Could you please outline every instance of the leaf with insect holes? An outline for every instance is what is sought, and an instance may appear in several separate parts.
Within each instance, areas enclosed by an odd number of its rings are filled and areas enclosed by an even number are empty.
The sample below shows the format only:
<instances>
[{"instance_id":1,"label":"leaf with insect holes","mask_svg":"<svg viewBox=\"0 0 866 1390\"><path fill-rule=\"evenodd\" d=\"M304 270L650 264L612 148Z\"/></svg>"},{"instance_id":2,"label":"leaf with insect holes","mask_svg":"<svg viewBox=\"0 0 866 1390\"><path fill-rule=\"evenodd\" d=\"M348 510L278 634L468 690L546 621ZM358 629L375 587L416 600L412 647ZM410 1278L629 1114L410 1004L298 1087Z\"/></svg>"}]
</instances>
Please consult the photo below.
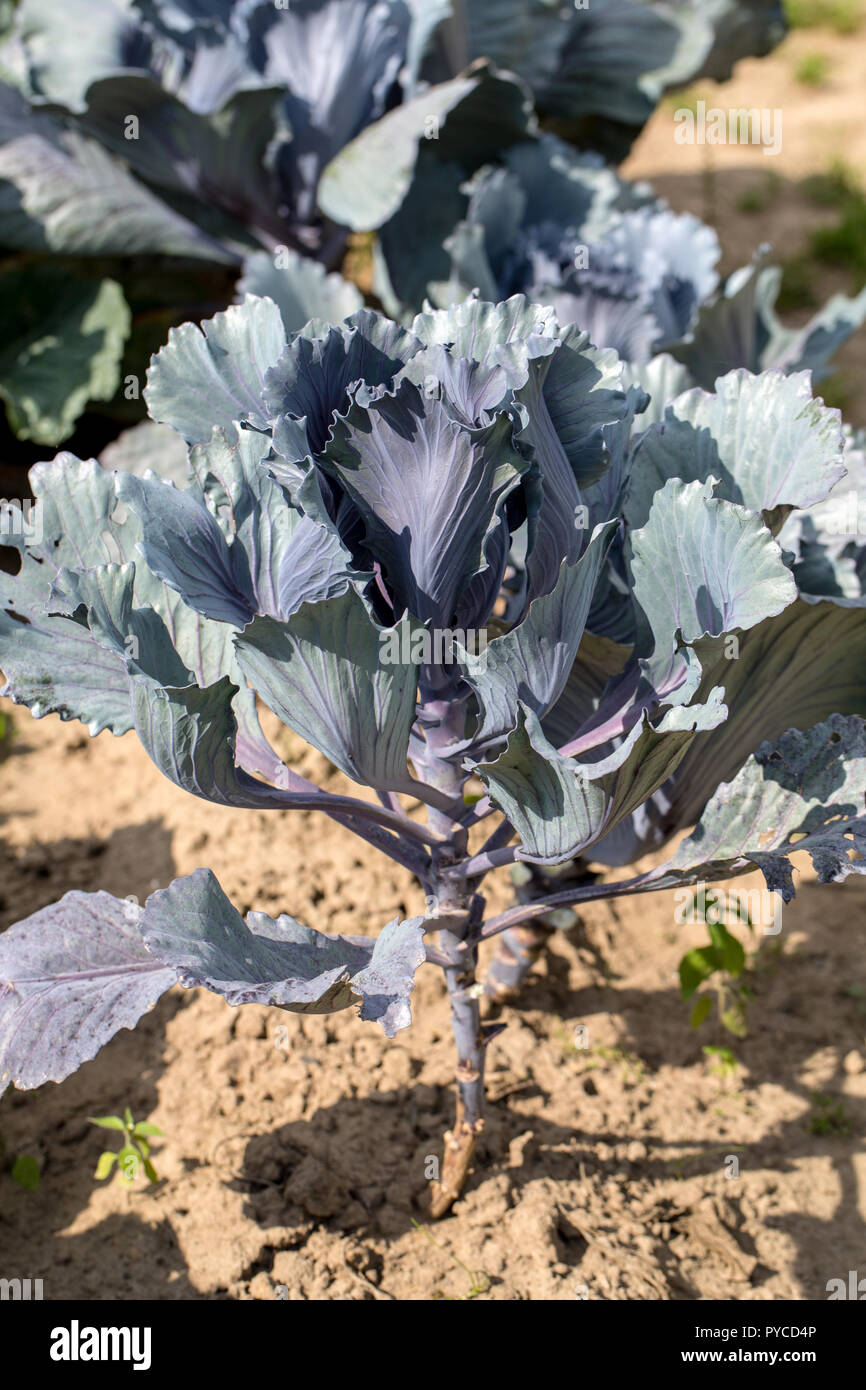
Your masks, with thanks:
<instances>
[{"instance_id":1,"label":"leaf with insect holes","mask_svg":"<svg viewBox=\"0 0 866 1390\"><path fill-rule=\"evenodd\" d=\"M695 875L711 865L745 859L761 869L769 889L780 894L786 903L795 896L790 855L803 852L810 856L820 882L840 882L850 874L866 872L861 857L866 846L866 724L860 716L834 716L804 733L792 728L774 743L763 743L731 782L721 785L709 802L697 825L665 867Z\"/></svg>"}]
</instances>

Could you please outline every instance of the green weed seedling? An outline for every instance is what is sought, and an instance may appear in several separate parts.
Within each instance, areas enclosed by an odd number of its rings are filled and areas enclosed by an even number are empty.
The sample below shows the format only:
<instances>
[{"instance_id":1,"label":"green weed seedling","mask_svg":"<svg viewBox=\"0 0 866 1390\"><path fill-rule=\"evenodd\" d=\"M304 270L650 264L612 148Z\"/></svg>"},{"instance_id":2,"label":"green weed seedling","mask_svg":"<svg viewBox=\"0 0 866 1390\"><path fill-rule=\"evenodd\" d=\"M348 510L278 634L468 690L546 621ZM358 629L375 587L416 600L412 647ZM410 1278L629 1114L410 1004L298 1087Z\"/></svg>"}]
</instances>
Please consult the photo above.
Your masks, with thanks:
<instances>
[{"instance_id":1,"label":"green weed seedling","mask_svg":"<svg viewBox=\"0 0 866 1390\"><path fill-rule=\"evenodd\" d=\"M840 34L845 35L856 33L860 28L863 17L859 0L785 0L784 8L787 21L791 28L829 28Z\"/></svg>"},{"instance_id":2,"label":"green weed seedling","mask_svg":"<svg viewBox=\"0 0 866 1390\"><path fill-rule=\"evenodd\" d=\"M623 1082L634 1085L640 1085L644 1079L644 1069L642 1061L638 1055L615 1046L600 1045L592 1049L593 1054L603 1061L617 1064L620 1068L620 1075Z\"/></svg>"},{"instance_id":3,"label":"green weed seedling","mask_svg":"<svg viewBox=\"0 0 866 1390\"><path fill-rule=\"evenodd\" d=\"M707 927L710 939L709 945L692 949L685 953L678 966L682 998L687 1001L693 998L702 984L716 976L713 982L716 993L719 1020L724 1028L735 1037L744 1037L747 1033L747 1007L754 997L752 991L739 980L746 966L746 956L743 946L728 930L722 919L731 915L754 930L748 911L735 894L702 890L695 893L687 921L702 921ZM698 1029L712 1012L712 996L704 992L696 998L691 1010L690 1021L693 1028Z\"/></svg>"},{"instance_id":4,"label":"green weed seedling","mask_svg":"<svg viewBox=\"0 0 866 1390\"><path fill-rule=\"evenodd\" d=\"M740 1064L730 1049L721 1046L703 1045L702 1052L710 1059L709 1069L712 1074L724 1082L733 1079L739 1069Z\"/></svg>"},{"instance_id":5,"label":"green weed seedling","mask_svg":"<svg viewBox=\"0 0 866 1390\"><path fill-rule=\"evenodd\" d=\"M34 1191L38 1189L41 1179L41 1173L38 1161L32 1154L19 1154L14 1160L11 1171L13 1179L26 1191Z\"/></svg>"},{"instance_id":6,"label":"green weed seedling","mask_svg":"<svg viewBox=\"0 0 866 1390\"><path fill-rule=\"evenodd\" d=\"M849 1137L852 1131L850 1118L845 1110L843 1102L829 1095L814 1090L811 1094L813 1106L808 1122L809 1133L816 1135L831 1135Z\"/></svg>"},{"instance_id":7,"label":"green weed seedling","mask_svg":"<svg viewBox=\"0 0 866 1390\"><path fill-rule=\"evenodd\" d=\"M795 78L801 84L819 88L827 85L831 63L827 56L820 53L810 53L802 56L798 61L795 68Z\"/></svg>"},{"instance_id":8,"label":"green weed seedling","mask_svg":"<svg viewBox=\"0 0 866 1390\"><path fill-rule=\"evenodd\" d=\"M817 175L806 181L803 191L819 206L836 208L840 216L834 225L818 228L812 232L810 239L811 253L818 261L848 270L854 278L858 288L866 281L866 199L857 175L851 172L842 161L835 161L827 175Z\"/></svg>"},{"instance_id":9,"label":"green weed seedling","mask_svg":"<svg viewBox=\"0 0 866 1390\"><path fill-rule=\"evenodd\" d=\"M427 1227L418 1222L414 1218L410 1218L414 1227L422 1233L431 1244L448 1255L466 1273L470 1280L470 1288L466 1294L458 1295L450 1295L437 1290L432 1297L439 1301L471 1301L487 1291L491 1285L488 1275L483 1271L472 1271L453 1253L445 1250L443 1246L433 1238Z\"/></svg>"},{"instance_id":10,"label":"green weed seedling","mask_svg":"<svg viewBox=\"0 0 866 1390\"><path fill-rule=\"evenodd\" d=\"M832 161L829 168L826 172L814 174L805 178L800 186L805 196L818 207L842 207L852 197L856 196L858 191L858 182L856 173L842 160L837 158Z\"/></svg>"},{"instance_id":11,"label":"green weed seedling","mask_svg":"<svg viewBox=\"0 0 866 1390\"><path fill-rule=\"evenodd\" d=\"M94 1175L97 1180L108 1179L116 1163L118 1180L123 1186L131 1187L142 1169L151 1183L156 1184L159 1179L150 1157L150 1146L147 1140L153 1137L163 1137L163 1132L154 1124L147 1122L134 1122L131 1112L127 1106L123 1116L88 1117L88 1121L103 1128L120 1132L123 1136L123 1145L119 1151L106 1150L100 1155Z\"/></svg>"},{"instance_id":12,"label":"green weed seedling","mask_svg":"<svg viewBox=\"0 0 866 1390\"><path fill-rule=\"evenodd\" d=\"M41 1178L41 1169L38 1161L33 1155L24 1153L16 1155L9 1165L11 1175L14 1181L26 1191L35 1191L39 1186ZM0 1135L0 1160L4 1157L7 1145L5 1140Z\"/></svg>"},{"instance_id":13,"label":"green weed seedling","mask_svg":"<svg viewBox=\"0 0 866 1390\"><path fill-rule=\"evenodd\" d=\"M726 1158L730 1155L737 1156L744 1152L744 1147L729 1144L702 1151L700 1150L665 1158L663 1162L671 1167L674 1177L682 1182L687 1176L686 1169L702 1162L722 1156Z\"/></svg>"},{"instance_id":14,"label":"green weed seedling","mask_svg":"<svg viewBox=\"0 0 866 1390\"><path fill-rule=\"evenodd\" d=\"M760 185L749 188L738 198L737 207L740 212L749 214L763 212L769 207L777 196L782 182L779 176L774 173L769 173L762 181Z\"/></svg>"}]
</instances>

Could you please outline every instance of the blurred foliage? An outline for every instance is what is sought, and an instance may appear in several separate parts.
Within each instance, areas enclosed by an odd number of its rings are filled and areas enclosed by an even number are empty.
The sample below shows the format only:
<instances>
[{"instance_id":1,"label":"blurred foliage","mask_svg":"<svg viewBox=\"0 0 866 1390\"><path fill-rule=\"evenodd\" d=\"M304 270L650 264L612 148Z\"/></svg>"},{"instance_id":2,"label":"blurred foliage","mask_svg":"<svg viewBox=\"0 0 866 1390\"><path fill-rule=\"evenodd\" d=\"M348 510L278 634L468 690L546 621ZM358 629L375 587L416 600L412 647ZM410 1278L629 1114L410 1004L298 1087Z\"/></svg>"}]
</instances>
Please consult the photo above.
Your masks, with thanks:
<instances>
[{"instance_id":1,"label":"blurred foliage","mask_svg":"<svg viewBox=\"0 0 866 1390\"><path fill-rule=\"evenodd\" d=\"M830 60L825 54L817 53L810 53L802 56L798 61L795 68L795 77L798 82L804 85L816 87L823 87L827 85L831 66Z\"/></svg>"},{"instance_id":2,"label":"blurred foliage","mask_svg":"<svg viewBox=\"0 0 866 1390\"><path fill-rule=\"evenodd\" d=\"M863 21L863 7L859 0L784 0L784 9L788 24L793 29L829 28L842 35L848 35L858 32Z\"/></svg>"}]
</instances>

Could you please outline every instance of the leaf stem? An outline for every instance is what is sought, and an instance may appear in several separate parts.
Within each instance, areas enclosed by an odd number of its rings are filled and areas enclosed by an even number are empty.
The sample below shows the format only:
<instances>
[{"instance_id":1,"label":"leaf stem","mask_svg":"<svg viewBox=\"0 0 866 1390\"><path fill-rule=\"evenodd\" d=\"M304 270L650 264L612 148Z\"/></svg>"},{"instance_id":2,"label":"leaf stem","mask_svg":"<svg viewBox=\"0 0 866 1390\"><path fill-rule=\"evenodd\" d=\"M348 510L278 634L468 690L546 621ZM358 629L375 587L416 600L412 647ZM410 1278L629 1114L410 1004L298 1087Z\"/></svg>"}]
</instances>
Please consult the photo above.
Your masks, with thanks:
<instances>
[{"instance_id":1,"label":"leaf stem","mask_svg":"<svg viewBox=\"0 0 866 1390\"><path fill-rule=\"evenodd\" d=\"M460 874L467 878L479 877L496 868L512 864L517 861L519 846L509 846L485 851L484 849L460 866Z\"/></svg>"},{"instance_id":2,"label":"leaf stem","mask_svg":"<svg viewBox=\"0 0 866 1390\"><path fill-rule=\"evenodd\" d=\"M740 859L715 866L708 864L685 872L674 870L664 865L632 879L601 884L595 883L574 887L527 904L521 904L487 921L480 930L479 939L487 939L521 923L543 916L554 909L579 903L620 896L627 896L691 885L699 881L711 881L730 878L753 871L755 866L751 861Z\"/></svg>"}]
</instances>

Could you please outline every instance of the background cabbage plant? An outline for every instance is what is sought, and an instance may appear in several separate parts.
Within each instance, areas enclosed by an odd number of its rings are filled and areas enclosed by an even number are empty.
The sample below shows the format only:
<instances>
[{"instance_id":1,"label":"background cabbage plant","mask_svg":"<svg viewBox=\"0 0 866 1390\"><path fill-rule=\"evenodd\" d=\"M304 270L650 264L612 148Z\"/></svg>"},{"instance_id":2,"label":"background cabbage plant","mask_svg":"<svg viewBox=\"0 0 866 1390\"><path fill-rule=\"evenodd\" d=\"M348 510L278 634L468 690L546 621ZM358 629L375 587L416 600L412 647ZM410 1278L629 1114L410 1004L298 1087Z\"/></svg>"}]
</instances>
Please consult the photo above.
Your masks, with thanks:
<instances>
[{"instance_id":1,"label":"background cabbage plant","mask_svg":"<svg viewBox=\"0 0 866 1390\"><path fill-rule=\"evenodd\" d=\"M101 402L117 422L140 418L139 388L147 360L172 324L208 316L245 292L267 294L279 304L289 331L316 316L339 320L363 303L358 290L338 275L349 229L381 232L382 242L427 265L464 212L463 181L546 124L582 147L621 157L665 89L705 71L720 75L743 53L765 52L783 32L777 7L761 3L594 0L590 9L538 0L262 0L68 0L59 24L55 0L23 0L5 13L9 31L0 52L0 239L8 334L0 360L0 391L12 429L23 439L54 445L69 437L87 403ZM100 443L117 428L102 426Z\"/></svg>"}]
</instances>

